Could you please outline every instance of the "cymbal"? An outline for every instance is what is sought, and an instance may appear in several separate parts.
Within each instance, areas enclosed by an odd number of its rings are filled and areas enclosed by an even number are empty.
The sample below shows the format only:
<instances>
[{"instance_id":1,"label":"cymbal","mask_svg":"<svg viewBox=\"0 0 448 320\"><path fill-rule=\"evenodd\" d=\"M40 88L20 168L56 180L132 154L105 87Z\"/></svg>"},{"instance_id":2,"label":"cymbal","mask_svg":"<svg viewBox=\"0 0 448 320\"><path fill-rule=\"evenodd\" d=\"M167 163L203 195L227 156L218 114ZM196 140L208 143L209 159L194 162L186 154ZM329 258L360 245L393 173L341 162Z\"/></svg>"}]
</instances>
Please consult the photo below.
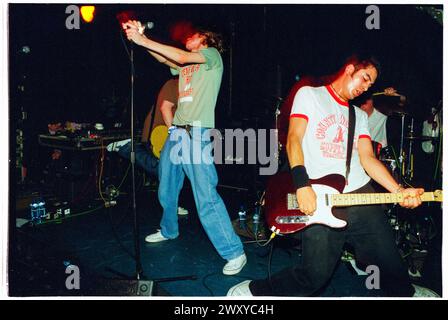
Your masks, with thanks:
<instances>
[{"instance_id":1,"label":"cymbal","mask_svg":"<svg viewBox=\"0 0 448 320\"><path fill-rule=\"evenodd\" d=\"M395 113L401 115L409 115L409 113L405 111L401 110L391 110L392 113Z\"/></svg>"},{"instance_id":2,"label":"cymbal","mask_svg":"<svg viewBox=\"0 0 448 320\"><path fill-rule=\"evenodd\" d=\"M440 137L424 136L407 136L405 137L404 138L404 139L411 140L419 140L423 141L432 140L438 140L439 138Z\"/></svg>"}]
</instances>

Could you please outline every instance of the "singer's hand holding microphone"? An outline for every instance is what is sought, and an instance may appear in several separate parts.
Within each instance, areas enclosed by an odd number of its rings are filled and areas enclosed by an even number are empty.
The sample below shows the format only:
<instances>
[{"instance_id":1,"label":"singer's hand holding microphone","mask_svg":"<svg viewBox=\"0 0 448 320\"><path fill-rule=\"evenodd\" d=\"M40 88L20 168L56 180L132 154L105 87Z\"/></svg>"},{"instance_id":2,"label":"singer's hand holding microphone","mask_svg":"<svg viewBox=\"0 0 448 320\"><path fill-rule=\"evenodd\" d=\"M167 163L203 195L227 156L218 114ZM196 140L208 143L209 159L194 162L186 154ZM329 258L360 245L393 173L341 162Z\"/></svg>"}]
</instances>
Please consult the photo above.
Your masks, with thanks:
<instances>
[{"instance_id":1,"label":"singer's hand holding microphone","mask_svg":"<svg viewBox=\"0 0 448 320\"><path fill-rule=\"evenodd\" d=\"M138 45L144 44L143 43L146 38L146 37L143 33L146 27L141 24L141 22L135 20L131 20L127 22L122 24L122 26L125 31L128 40L132 41Z\"/></svg>"}]
</instances>

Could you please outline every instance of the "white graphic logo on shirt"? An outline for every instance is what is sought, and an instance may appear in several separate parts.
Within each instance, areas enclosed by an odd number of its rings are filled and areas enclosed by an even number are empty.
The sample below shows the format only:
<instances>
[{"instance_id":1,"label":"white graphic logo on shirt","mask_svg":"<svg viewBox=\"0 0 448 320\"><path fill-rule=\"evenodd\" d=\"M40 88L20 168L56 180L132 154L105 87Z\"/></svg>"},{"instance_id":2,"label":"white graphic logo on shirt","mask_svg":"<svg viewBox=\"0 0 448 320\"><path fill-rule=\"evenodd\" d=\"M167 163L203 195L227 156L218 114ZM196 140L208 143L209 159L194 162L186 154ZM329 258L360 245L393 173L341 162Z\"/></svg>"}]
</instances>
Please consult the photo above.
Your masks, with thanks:
<instances>
[{"instance_id":1,"label":"white graphic logo on shirt","mask_svg":"<svg viewBox=\"0 0 448 320\"><path fill-rule=\"evenodd\" d=\"M338 116L334 114L328 116L318 123L315 134L316 138L320 141L320 148L323 158L343 159L346 157L345 146L345 137L347 136L348 122L346 118L342 114Z\"/></svg>"}]
</instances>

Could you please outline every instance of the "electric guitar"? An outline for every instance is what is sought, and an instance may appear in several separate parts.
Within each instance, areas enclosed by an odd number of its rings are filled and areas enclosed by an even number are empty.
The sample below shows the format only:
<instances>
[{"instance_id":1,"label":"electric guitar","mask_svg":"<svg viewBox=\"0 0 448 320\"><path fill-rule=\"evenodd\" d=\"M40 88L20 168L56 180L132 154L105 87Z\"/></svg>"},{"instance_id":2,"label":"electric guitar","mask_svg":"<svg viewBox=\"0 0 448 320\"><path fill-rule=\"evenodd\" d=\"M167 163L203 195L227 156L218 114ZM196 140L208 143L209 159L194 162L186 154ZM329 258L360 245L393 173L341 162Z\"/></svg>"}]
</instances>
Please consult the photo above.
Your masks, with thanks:
<instances>
[{"instance_id":1,"label":"electric guitar","mask_svg":"<svg viewBox=\"0 0 448 320\"><path fill-rule=\"evenodd\" d=\"M168 130L167 126L163 125L157 125L152 131L149 139L151 146L150 146L153 153L156 158L160 159L160 157L161 151L168 136Z\"/></svg>"},{"instance_id":2,"label":"electric guitar","mask_svg":"<svg viewBox=\"0 0 448 320\"><path fill-rule=\"evenodd\" d=\"M371 193L349 194L342 194L345 184L345 179L342 175L334 174L325 176L319 179L310 180L311 185L317 196L317 208L313 215L306 215L299 210L297 202L295 190L290 172L280 172L271 178L268 182L265 197L265 215L269 228L274 232L284 234L294 233L313 224L322 224L334 228L342 228L346 226L347 222L334 216L331 209L338 206L342 207L358 205L383 204L390 203L399 203L403 201L403 193ZM422 201L432 201L443 202L443 193L440 189L433 192L426 192L420 196Z\"/></svg>"}]
</instances>

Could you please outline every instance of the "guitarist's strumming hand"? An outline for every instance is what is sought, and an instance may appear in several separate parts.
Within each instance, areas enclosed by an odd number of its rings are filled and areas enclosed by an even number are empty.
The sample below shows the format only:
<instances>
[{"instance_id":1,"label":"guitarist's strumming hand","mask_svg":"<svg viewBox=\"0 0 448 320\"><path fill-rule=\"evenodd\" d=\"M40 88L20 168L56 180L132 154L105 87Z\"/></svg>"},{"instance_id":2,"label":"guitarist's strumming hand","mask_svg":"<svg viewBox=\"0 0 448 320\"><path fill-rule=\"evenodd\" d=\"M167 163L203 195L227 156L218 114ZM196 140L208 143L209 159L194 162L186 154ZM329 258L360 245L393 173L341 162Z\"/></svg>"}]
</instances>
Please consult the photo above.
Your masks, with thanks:
<instances>
[{"instance_id":1,"label":"guitarist's strumming hand","mask_svg":"<svg viewBox=\"0 0 448 320\"><path fill-rule=\"evenodd\" d=\"M307 215L313 215L316 209L317 205L317 200L316 202L317 197L315 191L310 186L307 186L297 189L296 193L297 201L299 206L299 210L303 213Z\"/></svg>"},{"instance_id":2,"label":"guitarist's strumming hand","mask_svg":"<svg viewBox=\"0 0 448 320\"><path fill-rule=\"evenodd\" d=\"M421 205L422 202L420 196L424 193L424 189L422 188L408 188L404 189L403 187L399 187L397 191L394 193L402 193L404 197L404 201L399 205L405 208L412 209L413 209Z\"/></svg>"}]
</instances>

